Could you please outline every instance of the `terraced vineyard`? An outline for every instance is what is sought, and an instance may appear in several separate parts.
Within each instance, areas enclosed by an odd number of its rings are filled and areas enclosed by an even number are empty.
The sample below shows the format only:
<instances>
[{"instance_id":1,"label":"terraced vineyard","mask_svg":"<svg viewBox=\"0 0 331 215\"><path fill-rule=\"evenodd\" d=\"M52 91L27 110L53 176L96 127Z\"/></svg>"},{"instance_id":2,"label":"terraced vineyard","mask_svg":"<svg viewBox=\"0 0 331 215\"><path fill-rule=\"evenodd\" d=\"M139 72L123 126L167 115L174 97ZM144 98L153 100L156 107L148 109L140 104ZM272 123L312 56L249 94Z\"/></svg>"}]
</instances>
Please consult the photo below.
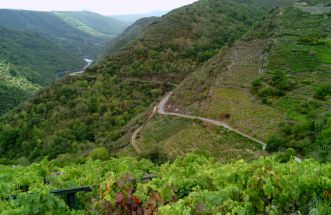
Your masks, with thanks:
<instances>
[{"instance_id":1,"label":"terraced vineyard","mask_svg":"<svg viewBox=\"0 0 331 215\"><path fill-rule=\"evenodd\" d=\"M137 141L137 144L143 152L156 149L165 153L172 157L192 152L201 152L205 154L216 158L223 162L239 159L251 160L265 154L260 145L223 128L209 125L193 120L169 116L158 115L144 126Z\"/></svg>"},{"instance_id":2,"label":"terraced vineyard","mask_svg":"<svg viewBox=\"0 0 331 215\"><path fill-rule=\"evenodd\" d=\"M234 47L228 50L224 50L225 54L220 54L211 61L213 62L186 79L183 84L176 89L170 103L172 111L187 112L192 112L196 115L226 122L231 126L251 136L264 141L268 140L271 136L279 131L279 124L282 119L282 114L277 110L261 102L260 99L252 95L250 91L252 81L258 77L264 68L265 55L264 50L268 43L266 39L257 39L259 40L244 41L236 43ZM213 71L209 78L208 82L203 83L198 79L207 71ZM192 101L184 101L188 94L193 94ZM192 93L192 89L203 89L203 84L205 89ZM196 99L201 97L200 101Z\"/></svg>"},{"instance_id":3,"label":"terraced vineyard","mask_svg":"<svg viewBox=\"0 0 331 215\"><path fill-rule=\"evenodd\" d=\"M217 88L213 90L208 107L205 111L202 111L202 115L223 121L228 123L241 131L254 137L259 138L263 140L267 140L271 136L278 131L278 125L281 120L281 114L276 110L268 106L261 103L254 98L250 93L246 91L241 89L221 88Z\"/></svg>"}]
</instances>

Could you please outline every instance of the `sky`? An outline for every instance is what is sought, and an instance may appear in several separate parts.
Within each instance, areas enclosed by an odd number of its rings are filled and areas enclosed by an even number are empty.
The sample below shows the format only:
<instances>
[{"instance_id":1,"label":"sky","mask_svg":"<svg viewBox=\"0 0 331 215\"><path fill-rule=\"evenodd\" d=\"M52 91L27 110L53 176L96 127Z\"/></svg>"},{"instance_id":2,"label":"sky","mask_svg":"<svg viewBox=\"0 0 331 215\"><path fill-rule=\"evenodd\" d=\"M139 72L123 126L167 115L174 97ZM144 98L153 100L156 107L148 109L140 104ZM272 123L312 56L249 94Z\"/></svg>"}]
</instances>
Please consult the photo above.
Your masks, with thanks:
<instances>
[{"instance_id":1,"label":"sky","mask_svg":"<svg viewBox=\"0 0 331 215\"><path fill-rule=\"evenodd\" d=\"M192 3L197 0L0 0L0 8L13 9L24 9L28 10L49 11L74 11L87 10L99 13L105 15L135 14L145 13L155 11L166 11L177 8L181 6L186 5Z\"/></svg>"}]
</instances>

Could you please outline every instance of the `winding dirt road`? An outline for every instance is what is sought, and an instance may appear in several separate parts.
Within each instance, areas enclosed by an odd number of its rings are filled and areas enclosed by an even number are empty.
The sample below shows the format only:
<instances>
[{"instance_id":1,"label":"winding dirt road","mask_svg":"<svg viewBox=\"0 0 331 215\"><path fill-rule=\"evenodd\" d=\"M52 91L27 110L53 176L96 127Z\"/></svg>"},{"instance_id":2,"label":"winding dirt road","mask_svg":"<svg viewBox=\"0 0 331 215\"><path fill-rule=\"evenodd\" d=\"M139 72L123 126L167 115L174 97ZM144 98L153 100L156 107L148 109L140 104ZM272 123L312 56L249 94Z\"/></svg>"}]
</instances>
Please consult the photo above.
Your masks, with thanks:
<instances>
[{"instance_id":1,"label":"winding dirt road","mask_svg":"<svg viewBox=\"0 0 331 215\"><path fill-rule=\"evenodd\" d=\"M200 117L181 114L177 113L167 112L164 110L167 103L173 92L169 92L160 102L156 108L154 108L154 110L152 114L149 118L150 120L156 111L156 109L159 114L164 115L175 116L190 119L195 119L200 120L204 122L212 124L216 126L220 126L225 128L229 130L255 142L261 145L264 151L266 147L266 143L265 143L250 136L237 130L237 129L231 127L227 124L223 122L207 118ZM136 143L137 136L140 131L143 127L145 125L142 125L135 131L133 135L131 140L131 144L137 152L139 155L141 152L141 150ZM302 159L295 157L296 162L302 162Z\"/></svg>"}]
</instances>

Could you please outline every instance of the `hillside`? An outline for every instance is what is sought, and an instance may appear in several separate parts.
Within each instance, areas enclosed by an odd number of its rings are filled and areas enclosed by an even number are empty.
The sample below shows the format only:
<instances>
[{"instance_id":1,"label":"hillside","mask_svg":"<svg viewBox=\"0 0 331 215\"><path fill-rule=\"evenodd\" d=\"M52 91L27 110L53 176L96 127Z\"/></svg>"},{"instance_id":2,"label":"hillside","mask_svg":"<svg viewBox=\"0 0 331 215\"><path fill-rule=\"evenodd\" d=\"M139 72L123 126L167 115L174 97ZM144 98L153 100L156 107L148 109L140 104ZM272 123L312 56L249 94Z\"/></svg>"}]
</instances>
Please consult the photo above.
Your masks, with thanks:
<instances>
[{"instance_id":1,"label":"hillside","mask_svg":"<svg viewBox=\"0 0 331 215\"><path fill-rule=\"evenodd\" d=\"M12 109L29 97L40 88L48 85L54 81L55 73L65 71L69 71L80 67L85 64L83 60L70 54L54 45L42 37L34 33L27 33L27 32L11 30L6 28L0 27L0 99L0 115Z\"/></svg>"},{"instance_id":2,"label":"hillside","mask_svg":"<svg viewBox=\"0 0 331 215\"><path fill-rule=\"evenodd\" d=\"M83 58L89 57L94 58L99 54L108 40L122 32L127 25L109 17L86 11L78 12L44 12L0 9L0 46L1 44L0 55L1 89L0 96L1 100L0 105L0 115L12 109L22 102L31 97L37 90L50 84L57 78L71 71L76 71L81 69L85 64Z\"/></svg>"},{"instance_id":3,"label":"hillside","mask_svg":"<svg viewBox=\"0 0 331 215\"><path fill-rule=\"evenodd\" d=\"M32 32L37 33L44 37L54 44L76 56L94 58L99 52L110 36L113 36L118 34L128 25L122 24L118 21L111 22L114 19L88 12L66 12L60 13L19 10L14 10L0 9L0 26L1 26L17 30ZM109 28L115 30L104 30ZM103 28L99 26L104 25Z\"/></svg>"},{"instance_id":4,"label":"hillside","mask_svg":"<svg viewBox=\"0 0 331 215\"><path fill-rule=\"evenodd\" d=\"M77 77L69 77L42 91L33 100L22 106L16 111L1 119L1 135L2 156L14 159L24 156L32 161L46 155L52 159L63 153L83 153L98 145L105 146L114 153L120 148L129 144L130 134L144 119L143 114L147 114L146 109L161 96L182 80L189 74L206 62L217 53L220 48L231 44L242 36L266 11L254 5L239 3L229 0L218 1L214 0L203 0L194 4L173 11L148 27L140 38L132 42L127 46L87 71L84 75Z\"/></svg>"},{"instance_id":5,"label":"hillside","mask_svg":"<svg viewBox=\"0 0 331 215\"><path fill-rule=\"evenodd\" d=\"M86 70L74 73L38 91L32 98L0 117L0 215L58 214L63 215L84 214L191 215L195 214L272 215L330 215L331 204L331 0L294 1L290 0L200 0L192 4L174 10L160 18L151 17L139 20L108 44L106 53ZM7 98L13 100L35 92L43 86L36 78L50 75L40 69L30 78L24 68L33 68L40 58L59 59L58 64L74 59L67 53L38 33L14 30L0 27L0 98L2 91L8 92ZM85 11L74 17L70 13L56 14L74 28L95 38L106 38L100 29L94 28L80 18ZM41 67L50 72L54 68L46 63ZM58 52L53 56L53 45ZM44 47L51 52L43 52Z\"/></svg>"},{"instance_id":6,"label":"hillside","mask_svg":"<svg viewBox=\"0 0 331 215\"><path fill-rule=\"evenodd\" d=\"M161 17L161 16L166 14L170 11L153 11L151 12L139 14L135 14L121 15L113 15L109 17L111 17L125 23L132 24L141 19L149 17Z\"/></svg>"},{"instance_id":7,"label":"hillside","mask_svg":"<svg viewBox=\"0 0 331 215\"><path fill-rule=\"evenodd\" d=\"M90 34L93 36L114 37L118 35L123 32L128 25L125 23L111 17L104 16L99 14L87 11L63 11L61 12L52 12L56 15L62 19L76 28L82 31Z\"/></svg>"},{"instance_id":8,"label":"hillside","mask_svg":"<svg viewBox=\"0 0 331 215\"><path fill-rule=\"evenodd\" d=\"M212 63L197 71L190 76L182 83L176 89L168 107L172 111L199 115L223 121L246 133L268 142L267 150L270 152L281 151L291 147L302 155L330 162L330 89L330 50L329 46L330 30L330 17L325 14L308 13L298 8L276 9L269 18L255 26L246 37L246 41L236 43L234 47L222 52L212 60Z\"/></svg>"},{"instance_id":9,"label":"hillside","mask_svg":"<svg viewBox=\"0 0 331 215\"><path fill-rule=\"evenodd\" d=\"M147 28L150 25L159 20L159 18L157 17L148 17L146 18L142 18L135 22L130 26L122 33L115 38L109 41L105 47L105 50L103 54L104 57L114 53L132 41L136 40Z\"/></svg>"}]
</instances>

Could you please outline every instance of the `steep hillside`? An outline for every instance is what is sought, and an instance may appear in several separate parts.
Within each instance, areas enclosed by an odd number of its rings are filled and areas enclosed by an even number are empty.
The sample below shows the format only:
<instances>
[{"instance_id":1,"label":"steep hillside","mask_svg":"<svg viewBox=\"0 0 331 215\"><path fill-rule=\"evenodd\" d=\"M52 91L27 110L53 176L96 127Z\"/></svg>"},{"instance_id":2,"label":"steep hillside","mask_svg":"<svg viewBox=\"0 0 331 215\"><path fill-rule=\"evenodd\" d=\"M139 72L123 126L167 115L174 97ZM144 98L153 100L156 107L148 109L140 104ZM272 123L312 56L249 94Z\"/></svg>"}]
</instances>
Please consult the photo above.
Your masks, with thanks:
<instances>
[{"instance_id":1,"label":"steep hillside","mask_svg":"<svg viewBox=\"0 0 331 215\"><path fill-rule=\"evenodd\" d=\"M330 103L330 50L329 46L330 34L330 16L324 13L318 14L305 12L299 8L293 8L275 10L271 16L257 25L247 36L245 41L236 44L233 48L223 51L211 61L212 63L192 74L176 89L168 107L172 111L199 115L223 121L246 133L268 142L267 150L271 152L284 150L289 147L293 148L302 155L319 159L323 161L330 161Z\"/></svg>"},{"instance_id":2,"label":"steep hillside","mask_svg":"<svg viewBox=\"0 0 331 215\"><path fill-rule=\"evenodd\" d=\"M48 85L55 79L55 73L62 71L69 71L80 67L84 64L83 60L77 57L73 56L54 45L45 39L34 33L28 33L21 31L10 30L6 28L0 27L0 94L0 114L2 114L16 106L30 96L41 87Z\"/></svg>"},{"instance_id":3,"label":"steep hillside","mask_svg":"<svg viewBox=\"0 0 331 215\"><path fill-rule=\"evenodd\" d=\"M159 20L159 18L157 17L146 17L148 18L143 18L137 21L130 26L121 34L115 38L111 40L110 41L106 46L105 48L104 55L105 56L112 54L116 52L123 47L129 43L135 40L140 36L141 36L148 26Z\"/></svg>"},{"instance_id":4,"label":"steep hillside","mask_svg":"<svg viewBox=\"0 0 331 215\"><path fill-rule=\"evenodd\" d=\"M156 100L184 78L216 54L220 48L231 44L245 33L261 16L265 14L265 10L250 4L239 3L229 0L203 0L194 4L173 11L148 27L141 37L116 53L108 57L102 62L90 69L80 77L70 77L41 92L31 101L24 105L18 110L1 119L1 132L0 137L1 157L18 158L26 155L31 161L46 155L53 158L62 153L83 152L99 145L103 145L112 151L129 144L129 138L119 138L126 134L130 134L145 117L138 117Z\"/></svg>"},{"instance_id":5,"label":"steep hillside","mask_svg":"<svg viewBox=\"0 0 331 215\"><path fill-rule=\"evenodd\" d=\"M100 17L90 17L98 15L81 12L83 13L76 13L71 12L65 13L62 14L70 14L69 21L63 18L63 16L60 17L51 12L26 11L24 10L14 10L0 9L0 26L23 31L38 33L56 45L77 56L94 58L98 53L107 40L107 38L92 34L99 30L92 31L91 29L100 29L100 25L105 23L100 21ZM109 20L108 16L103 19ZM88 17L92 20L87 21ZM103 27L109 26L109 23ZM96 26L91 27L94 23ZM74 19L76 16L80 17ZM118 21L114 24L117 25Z\"/></svg>"},{"instance_id":6,"label":"steep hillside","mask_svg":"<svg viewBox=\"0 0 331 215\"><path fill-rule=\"evenodd\" d=\"M87 11L70 11L66 12L53 12L62 19L76 28L80 30L95 36L114 37L118 35L123 32L128 25L125 23L111 17L103 16L99 14Z\"/></svg>"}]
</instances>

